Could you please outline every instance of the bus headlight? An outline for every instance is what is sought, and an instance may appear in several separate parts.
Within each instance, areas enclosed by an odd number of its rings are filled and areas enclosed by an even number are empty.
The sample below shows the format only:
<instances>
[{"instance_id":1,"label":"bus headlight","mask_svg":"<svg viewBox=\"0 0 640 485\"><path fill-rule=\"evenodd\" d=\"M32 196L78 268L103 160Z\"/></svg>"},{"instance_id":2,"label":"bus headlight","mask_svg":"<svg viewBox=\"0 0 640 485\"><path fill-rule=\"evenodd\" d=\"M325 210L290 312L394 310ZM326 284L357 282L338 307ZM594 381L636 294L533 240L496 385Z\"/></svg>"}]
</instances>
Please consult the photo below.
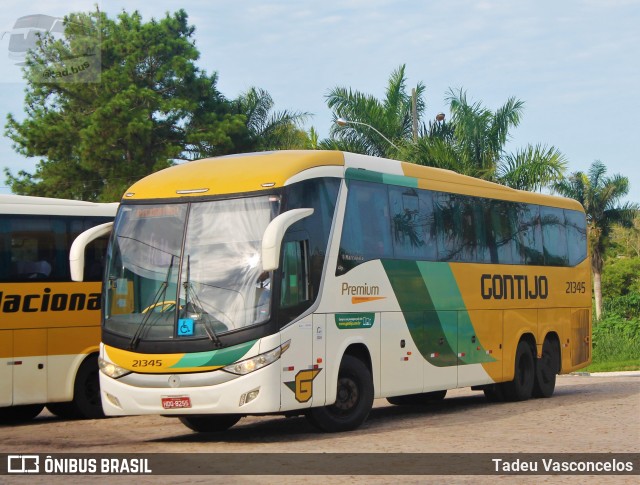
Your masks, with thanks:
<instances>
[{"instance_id":1,"label":"bus headlight","mask_svg":"<svg viewBox=\"0 0 640 485\"><path fill-rule=\"evenodd\" d=\"M283 353L290 347L290 340L276 348L248 359L234 363L223 368L223 370L234 374L243 375L247 374L264 367L278 360Z\"/></svg>"},{"instance_id":2,"label":"bus headlight","mask_svg":"<svg viewBox=\"0 0 640 485\"><path fill-rule=\"evenodd\" d=\"M131 373L131 371L118 366L110 362L105 361L103 358L99 358L98 363L99 369L106 375L111 378L115 379L123 376L127 374Z\"/></svg>"}]
</instances>

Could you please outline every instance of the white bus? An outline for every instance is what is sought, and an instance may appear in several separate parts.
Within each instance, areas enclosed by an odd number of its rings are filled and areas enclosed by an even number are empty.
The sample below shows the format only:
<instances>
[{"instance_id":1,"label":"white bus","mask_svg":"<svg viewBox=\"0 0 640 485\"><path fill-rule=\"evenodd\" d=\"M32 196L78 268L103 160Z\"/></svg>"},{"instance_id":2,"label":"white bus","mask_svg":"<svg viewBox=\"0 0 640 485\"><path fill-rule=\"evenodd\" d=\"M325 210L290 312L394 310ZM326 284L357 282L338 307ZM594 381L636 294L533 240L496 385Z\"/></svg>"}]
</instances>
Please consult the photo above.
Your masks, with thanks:
<instances>
[{"instance_id":1,"label":"white bus","mask_svg":"<svg viewBox=\"0 0 640 485\"><path fill-rule=\"evenodd\" d=\"M484 392L490 400L520 400L552 396L557 376L590 363L591 290L584 209L576 201L517 190L438 169L337 151L291 151L242 155L197 161L160 171L131 186L121 201L108 250L100 363L102 400L106 415L153 414L176 416L196 432L228 429L244 415L271 413L304 413L322 431L342 431L356 428L366 419L374 398L387 398L393 404L420 403L445 397L447 389L470 386Z\"/></svg>"},{"instance_id":2,"label":"white bus","mask_svg":"<svg viewBox=\"0 0 640 485\"><path fill-rule=\"evenodd\" d=\"M100 337L101 284L107 241L106 235L86 247L85 283L71 282L69 266L69 250L74 239L89 228L113 221L118 204L100 204L68 200L0 194L0 422L7 423L30 419L40 413L46 404L54 414L64 417L81 417L90 418L103 416L100 401L97 360Z\"/></svg>"}]
</instances>

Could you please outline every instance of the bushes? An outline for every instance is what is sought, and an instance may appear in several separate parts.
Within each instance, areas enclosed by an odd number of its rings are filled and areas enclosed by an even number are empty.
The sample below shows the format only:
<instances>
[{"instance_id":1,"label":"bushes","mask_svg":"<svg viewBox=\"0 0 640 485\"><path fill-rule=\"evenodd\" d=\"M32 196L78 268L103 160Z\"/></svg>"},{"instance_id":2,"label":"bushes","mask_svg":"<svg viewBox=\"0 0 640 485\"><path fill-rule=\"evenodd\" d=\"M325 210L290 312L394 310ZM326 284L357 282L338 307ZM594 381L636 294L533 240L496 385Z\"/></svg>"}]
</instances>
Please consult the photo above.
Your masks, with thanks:
<instances>
[{"instance_id":1,"label":"bushes","mask_svg":"<svg viewBox=\"0 0 640 485\"><path fill-rule=\"evenodd\" d=\"M594 322L592 335L593 341L593 363L635 361L640 363L640 293L629 293L615 298L611 298L605 301L603 318L598 322Z\"/></svg>"}]
</instances>

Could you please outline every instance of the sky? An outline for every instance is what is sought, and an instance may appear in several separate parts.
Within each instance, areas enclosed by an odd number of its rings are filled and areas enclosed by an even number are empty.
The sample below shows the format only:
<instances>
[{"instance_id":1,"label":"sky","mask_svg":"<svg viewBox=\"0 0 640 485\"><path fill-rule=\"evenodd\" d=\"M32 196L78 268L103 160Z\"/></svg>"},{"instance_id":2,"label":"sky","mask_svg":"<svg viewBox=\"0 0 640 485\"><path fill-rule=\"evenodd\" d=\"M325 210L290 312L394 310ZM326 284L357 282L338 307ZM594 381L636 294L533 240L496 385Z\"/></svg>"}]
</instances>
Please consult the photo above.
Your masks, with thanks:
<instances>
[{"instance_id":1,"label":"sky","mask_svg":"<svg viewBox=\"0 0 640 485\"><path fill-rule=\"evenodd\" d=\"M421 81L426 87L426 120L441 112L449 114L445 100L448 89L465 89L468 98L494 110L512 96L526 102L521 124L513 130L506 150L510 153L533 143L557 147L567 158L569 172L587 171L594 160L601 160L608 168L608 175L620 174L629 178L631 191L625 201L640 202L640 151L638 143L640 94L640 0L451 0L447 1L335 0L244 0L238 3L221 0L144 1L140 0L37 0L30 2L4 0L0 18L0 32L9 32L0 41L0 120L4 126L8 112L20 119L24 117L24 83L15 59L9 56L8 40L18 18L39 13L60 18L71 11L94 9L96 4L112 18L122 11L138 10L146 21L183 7L196 29L195 40L201 55L197 65L208 72L218 72L218 90L231 99L253 86L268 90L275 102L275 109L313 113L307 127L314 126L322 136L327 136L332 122L331 112L326 105L326 95L333 87L348 87L383 98L390 73L405 63L409 90ZM20 170L33 172L38 159L27 159L15 153L2 128L0 132L0 169L8 168L14 175ZM9 193L3 172L0 176L0 193Z\"/></svg>"}]
</instances>

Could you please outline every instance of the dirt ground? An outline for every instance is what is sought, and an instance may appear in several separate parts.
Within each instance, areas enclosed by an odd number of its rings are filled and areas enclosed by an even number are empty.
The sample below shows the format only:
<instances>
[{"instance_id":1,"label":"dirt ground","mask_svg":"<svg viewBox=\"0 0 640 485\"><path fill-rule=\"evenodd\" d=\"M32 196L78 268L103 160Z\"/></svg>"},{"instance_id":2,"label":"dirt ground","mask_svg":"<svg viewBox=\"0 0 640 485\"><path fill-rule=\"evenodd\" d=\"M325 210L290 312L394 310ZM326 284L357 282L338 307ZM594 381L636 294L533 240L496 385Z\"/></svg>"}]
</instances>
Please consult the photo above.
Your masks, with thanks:
<instances>
[{"instance_id":1,"label":"dirt ground","mask_svg":"<svg viewBox=\"0 0 640 485\"><path fill-rule=\"evenodd\" d=\"M194 434L176 419L153 416L130 417L83 421L64 421L44 412L32 423L0 427L0 453L246 453L249 460L252 453L538 453L640 453L640 373L621 376L559 376L555 394L551 399L537 399L519 403L488 403L482 393L464 389L450 391L444 401L423 407L401 407L389 405L385 400L377 400L367 421L362 428L350 433L334 434L319 433L302 417L286 418L277 416L244 418L227 432L215 436ZM373 476L306 477L304 483L425 483L429 482L464 483L494 483L498 477L432 476L374 477ZM300 483L300 476L164 477L135 477L137 483ZM603 481L619 483L637 483L638 475L610 477L560 476L540 476L518 477L517 483L599 483ZM82 477L88 481L102 481L110 483L131 483L131 477ZM62 477L30 477L29 483L63 482ZM26 483L26 477L0 477L0 483ZM515 477L502 477L502 483L515 483Z\"/></svg>"}]
</instances>

